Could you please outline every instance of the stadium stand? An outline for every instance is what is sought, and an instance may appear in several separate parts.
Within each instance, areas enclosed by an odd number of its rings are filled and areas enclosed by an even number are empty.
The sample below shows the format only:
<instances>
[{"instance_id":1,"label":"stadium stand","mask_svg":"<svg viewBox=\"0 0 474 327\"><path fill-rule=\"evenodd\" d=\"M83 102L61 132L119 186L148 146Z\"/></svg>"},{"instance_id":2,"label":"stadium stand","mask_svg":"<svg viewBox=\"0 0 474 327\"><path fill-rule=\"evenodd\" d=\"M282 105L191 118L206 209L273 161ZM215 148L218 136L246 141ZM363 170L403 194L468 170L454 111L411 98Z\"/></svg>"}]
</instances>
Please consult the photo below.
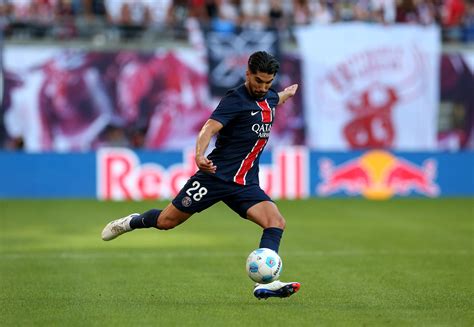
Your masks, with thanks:
<instances>
[{"instance_id":1,"label":"stadium stand","mask_svg":"<svg viewBox=\"0 0 474 327\"><path fill-rule=\"evenodd\" d=\"M196 18L203 26L210 26L215 29L231 29L237 26L257 28L273 27L278 29L284 37L292 37L291 29L295 26L314 23L327 24L344 21L360 21L387 24L400 23L430 25L437 24L442 27L444 42L454 42L465 43L474 42L474 1L470 0L339 0L179 0L0 0L1 24L7 39L23 39L51 38L56 40L76 38L90 40L118 41L122 39L181 39L186 37L186 21L191 18Z\"/></svg>"}]
</instances>

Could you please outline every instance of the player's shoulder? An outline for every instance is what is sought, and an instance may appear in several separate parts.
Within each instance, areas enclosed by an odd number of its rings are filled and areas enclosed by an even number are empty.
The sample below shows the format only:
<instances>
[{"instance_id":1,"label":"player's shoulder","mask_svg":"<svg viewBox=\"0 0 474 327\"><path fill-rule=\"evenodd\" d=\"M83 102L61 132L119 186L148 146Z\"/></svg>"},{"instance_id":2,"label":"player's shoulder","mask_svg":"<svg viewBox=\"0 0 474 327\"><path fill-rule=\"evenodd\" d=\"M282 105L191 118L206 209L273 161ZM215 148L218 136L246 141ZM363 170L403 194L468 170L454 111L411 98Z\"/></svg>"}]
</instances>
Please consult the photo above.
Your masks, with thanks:
<instances>
[{"instance_id":1,"label":"player's shoulder","mask_svg":"<svg viewBox=\"0 0 474 327\"><path fill-rule=\"evenodd\" d=\"M224 97L235 98L240 99L244 97L245 95L245 86L242 84L227 91Z\"/></svg>"},{"instance_id":2,"label":"player's shoulder","mask_svg":"<svg viewBox=\"0 0 474 327\"><path fill-rule=\"evenodd\" d=\"M277 105L279 101L279 97L278 93L275 89L271 88L270 88L267 94L267 101L268 101L270 105L275 106Z\"/></svg>"},{"instance_id":3,"label":"player's shoulder","mask_svg":"<svg viewBox=\"0 0 474 327\"><path fill-rule=\"evenodd\" d=\"M278 97L278 93L274 88L270 88L268 94L270 95L268 96Z\"/></svg>"},{"instance_id":4,"label":"player's shoulder","mask_svg":"<svg viewBox=\"0 0 474 327\"><path fill-rule=\"evenodd\" d=\"M245 94L244 94L241 86L240 86L228 90L220 102L228 105L231 104L241 104L242 100L246 99L245 98Z\"/></svg>"}]
</instances>

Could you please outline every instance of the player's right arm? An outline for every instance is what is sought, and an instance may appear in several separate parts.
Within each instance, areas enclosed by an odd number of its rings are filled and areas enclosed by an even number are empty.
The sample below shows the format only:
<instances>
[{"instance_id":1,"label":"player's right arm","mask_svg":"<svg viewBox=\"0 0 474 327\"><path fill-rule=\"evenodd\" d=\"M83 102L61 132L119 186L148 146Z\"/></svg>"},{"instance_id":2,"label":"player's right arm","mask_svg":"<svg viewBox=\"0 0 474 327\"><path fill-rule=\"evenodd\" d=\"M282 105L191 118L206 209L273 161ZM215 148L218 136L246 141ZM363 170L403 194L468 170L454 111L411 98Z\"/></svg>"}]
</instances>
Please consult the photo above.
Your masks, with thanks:
<instances>
[{"instance_id":1,"label":"player's right arm","mask_svg":"<svg viewBox=\"0 0 474 327\"><path fill-rule=\"evenodd\" d=\"M209 145L211 138L219 132L223 127L222 123L212 119L209 119L204 125L198 135L196 143L196 150L195 161L198 168L203 171L212 173L216 173L216 167L211 160L210 160L204 155Z\"/></svg>"}]
</instances>

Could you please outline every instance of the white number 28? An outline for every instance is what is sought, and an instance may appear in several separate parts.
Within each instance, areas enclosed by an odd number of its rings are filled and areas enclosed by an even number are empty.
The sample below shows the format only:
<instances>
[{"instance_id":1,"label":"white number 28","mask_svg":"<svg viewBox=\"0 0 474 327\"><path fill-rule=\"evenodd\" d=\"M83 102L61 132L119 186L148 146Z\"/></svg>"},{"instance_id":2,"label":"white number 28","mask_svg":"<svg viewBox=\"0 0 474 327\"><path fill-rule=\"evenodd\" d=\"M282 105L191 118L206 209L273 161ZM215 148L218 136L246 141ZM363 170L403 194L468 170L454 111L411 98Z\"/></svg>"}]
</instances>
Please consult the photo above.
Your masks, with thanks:
<instances>
[{"instance_id":1,"label":"white number 28","mask_svg":"<svg viewBox=\"0 0 474 327\"><path fill-rule=\"evenodd\" d=\"M204 195L206 195L208 192L207 188L203 187L202 188L200 184L197 180L192 183L192 187L187 190L186 189L186 194L190 196L196 201L200 201ZM194 196L193 194L194 192Z\"/></svg>"}]
</instances>

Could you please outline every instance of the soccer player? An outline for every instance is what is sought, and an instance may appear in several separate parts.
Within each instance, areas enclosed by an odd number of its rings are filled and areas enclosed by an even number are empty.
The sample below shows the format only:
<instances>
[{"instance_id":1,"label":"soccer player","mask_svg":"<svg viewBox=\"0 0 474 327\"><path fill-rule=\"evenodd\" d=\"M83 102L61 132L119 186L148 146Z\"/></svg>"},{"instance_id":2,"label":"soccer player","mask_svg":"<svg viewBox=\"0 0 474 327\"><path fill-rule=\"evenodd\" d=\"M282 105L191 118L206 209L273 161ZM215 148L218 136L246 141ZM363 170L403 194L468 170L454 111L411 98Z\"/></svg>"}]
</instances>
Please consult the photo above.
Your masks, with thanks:
<instances>
[{"instance_id":1,"label":"soccer player","mask_svg":"<svg viewBox=\"0 0 474 327\"><path fill-rule=\"evenodd\" d=\"M106 241L111 240L122 234L136 229L153 227L162 230L167 230L175 227L184 222L195 213L204 210L218 202L222 201L243 218L250 220L263 228L259 247L271 249L278 253L280 242L285 226L285 220L275 204L259 186L258 171L259 159L269 137L275 113L275 107L294 95L299 87L296 83L277 93L271 86L279 69L279 62L267 52L259 51L249 56L245 83L227 92L200 131L196 140L195 161L199 170L190 178L171 203L164 210L152 209L141 214L135 213L113 221L106 225L102 232L102 239ZM278 280L267 284L257 284L254 289L254 296L258 298L279 297L288 297L299 290L301 284L297 282L284 283ZM207 157L204 156L213 135L217 135L215 147Z\"/></svg>"}]
</instances>

